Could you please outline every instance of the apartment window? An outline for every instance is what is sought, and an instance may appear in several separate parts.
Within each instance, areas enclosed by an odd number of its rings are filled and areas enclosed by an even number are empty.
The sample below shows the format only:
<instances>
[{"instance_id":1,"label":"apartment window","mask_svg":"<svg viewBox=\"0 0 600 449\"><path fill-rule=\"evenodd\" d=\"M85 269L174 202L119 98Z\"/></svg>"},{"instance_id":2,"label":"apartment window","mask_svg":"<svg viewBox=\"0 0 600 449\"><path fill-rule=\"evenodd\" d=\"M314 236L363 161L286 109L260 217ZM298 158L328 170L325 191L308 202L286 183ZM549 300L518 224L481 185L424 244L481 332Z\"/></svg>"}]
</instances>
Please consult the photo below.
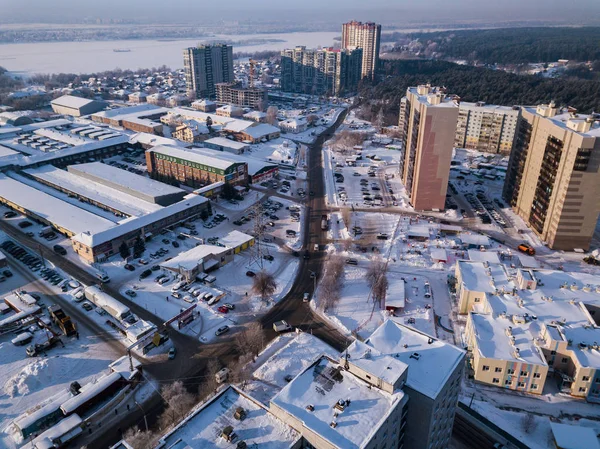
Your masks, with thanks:
<instances>
[{"instance_id":1,"label":"apartment window","mask_svg":"<svg viewBox=\"0 0 600 449\"><path fill-rule=\"evenodd\" d=\"M482 367L483 371L489 371L490 369L490 367L485 365Z\"/></svg>"},{"instance_id":2,"label":"apartment window","mask_svg":"<svg viewBox=\"0 0 600 449\"><path fill-rule=\"evenodd\" d=\"M531 387L532 390L537 390L538 388L538 384L532 384Z\"/></svg>"},{"instance_id":3,"label":"apartment window","mask_svg":"<svg viewBox=\"0 0 600 449\"><path fill-rule=\"evenodd\" d=\"M537 372L533 374L533 377L536 378L541 378L541 373Z\"/></svg>"},{"instance_id":4,"label":"apartment window","mask_svg":"<svg viewBox=\"0 0 600 449\"><path fill-rule=\"evenodd\" d=\"M499 378L493 378L492 382L495 384L499 384L500 381Z\"/></svg>"},{"instance_id":5,"label":"apartment window","mask_svg":"<svg viewBox=\"0 0 600 449\"><path fill-rule=\"evenodd\" d=\"M551 351L551 355L556 355L556 351Z\"/></svg>"},{"instance_id":6,"label":"apartment window","mask_svg":"<svg viewBox=\"0 0 600 449\"><path fill-rule=\"evenodd\" d=\"M586 382L590 380L590 376L583 376L582 379L582 381Z\"/></svg>"},{"instance_id":7,"label":"apartment window","mask_svg":"<svg viewBox=\"0 0 600 449\"><path fill-rule=\"evenodd\" d=\"M502 372L502 368L500 367L496 367L495 370L496 373L500 373Z\"/></svg>"},{"instance_id":8,"label":"apartment window","mask_svg":"<svg viewBox=\"0 0 600 449\"><path fill-rule=\"evenodd\" d=\"M520 371L520 376L527 377L529 375L528 371Z\"/></svg>"},{"instance_id":9,"label":"apartment window","mask_svg":"<svg viewBox=\"0 0 600 449\"><path fill-rule=\"evenodd\" d=\"M587 388L585 387L579 387L579 392L585 392Z\"/></svg>"},{"instance_id":10,"label":"apartment window","mask_svg":"<svg viewBox=\"0 0 600 449\"><path fill-rule=\"evenodd\" d=\"M595 382L598 383L600 383L600 378L595 378Z\"/></svg>"},{"instance_id":11,"label":"apartment window","mask_svg":"<svg viewBox=\"0 0 600 449\"><path fill-rule=\"evenodd\" d=\"M520 388L524 388L525 387L525 383L523 382L518 382L518 385L516 385Z\"/></svg>"},{"instance_id":12,"label":"apartment window","mask_svg":"<svg viewBox=\"0 0 600 449\"><path fill-rule=\"evenodd\" d=\"M561 359L561 363L566 363L568 362L568 358L564 357Z\"/></svg>"},{"instance_id":13,"label":"apartment window","mask_svg":"<svg viewBox=\"0 0 600 449\"><path fill-rule=\"evenodd\" d=\"M508 385L512 385L512 380L507 379L506 381L505 379L505 385L510 386Z\"/></svg>"},{"instance_id":14,"label":"apartment window","mask_svg":"<svg viewBox=\"0 0 600 449\"><path fill-rule=\"evenodd\" d=\"M512 369L508 368L507 370L507 374L509 375L513 375L514 373L514 369Z\"/></svg>"}]
</instances>

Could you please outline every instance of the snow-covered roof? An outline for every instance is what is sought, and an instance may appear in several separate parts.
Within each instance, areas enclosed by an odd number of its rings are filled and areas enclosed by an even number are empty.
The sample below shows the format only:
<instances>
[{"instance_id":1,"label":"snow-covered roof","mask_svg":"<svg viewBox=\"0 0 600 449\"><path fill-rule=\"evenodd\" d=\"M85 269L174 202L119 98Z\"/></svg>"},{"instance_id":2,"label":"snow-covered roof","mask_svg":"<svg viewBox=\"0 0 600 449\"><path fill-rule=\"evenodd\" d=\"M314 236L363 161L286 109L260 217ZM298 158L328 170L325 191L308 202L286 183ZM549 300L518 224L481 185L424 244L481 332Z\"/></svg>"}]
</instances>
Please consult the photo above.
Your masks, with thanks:
<instances>
[{"instance_id":1,"label":"snow-covered roof","mask_svg":"<svg viewBox=\"0 0 600 449\"><path fill-rule=\"evenodd\" d=\"M402 278L391 282L389 286L387 295L385 299L385 307L404 308L406 301L405 282Z\"/></svg>"},{"instance_id":2,"label":"snow-covered roof","mask_svg":"<svg viewBox=\"0 0 600 449\"><path fill-rule=\"evenodd\" d=\"M192 270L202 263L204 259L210 256L217 256L230 250L227 247L214 245L203 245L201 244L187 251L181 253L175 257L167 261L161 263L160 266L165 268L176 269Z\"/></svg>"},{"instance_id":3,"label":"snow-covered roof","mask_svg":"<svg viewBox=\"0 0 600 449\"><path fill-rule=\"evenodd\" d=\"M203 143L207 144L211 144L220 146L230 148L237 150L241 150L247 148L248 148L248 144L221 137L216 137L214 138L208 139Z\"/></svg>"},{"instance_id":4,"label":"snow-covered roof","mask_svg":"<svg viewBox=\"0 0 600 449\"><path fill-rule=\"evenodd\" d=\"M431 257L433 260L446 261L448 260L447 252L445 248L432 248L431 247L430 252Z\"/></svg>"},{"instance_id":5,"label":"snow-covered roof","mask_svg":"<svg viewBox=\"0 0 600 449\"><path fill-rule=\"evenodd\" d=\"M89 104L94 102L94 100L84 98L71 95L65 95L51 101L51 104L54 105L76 109L81 108Z\"/></svg>"},{"instance_id":6,"label":"snow-covered roof","mask_svg":"<svg viewBox=\"0 0 600 449\"><path fill-rule=\"evenodd\" d=\"M505 319L501 322L497 320L490 314L483 314L471 313L470 317L472 321L475 337L477 341L477 349L482 357L487 358L505 360L515 362L525 362L531 364L546 366L547 364L543 356L540 351L533 342L537 335L539 328L536 323L536 332L532 333L533 329L530 328L530 324L522 325L517 325L511 321ZM509 325L512 328L511 333L515 339L513 344L510 339L506 333L506 329ZM515 351L516 347L519 350L518 355Z\"/></svg>"},{"instance_id":7,"label":"snow-covered roof","mask_svg":"<svg viewBox=\"0 0 600 449\"><path fill-rule=\"evenodd\" d=\"M75 234L88 231L94 233L106 230L115 226L115 223L48 194L9 177L4 174L0 174L0 197L7 201L17 204L27 210L41 218L45 219L59 227L69 230Z\"/></svg>"},{"instance_id":8,"label":"snow-covered roof","mask_svg":"<svg viewBox=\"0 0 600 449\"><path fill-rule=\"evenodd\" d=\"M597 436L597 432L594 428L558 423L550 421L550 424L556 447L562 449L600 449L600 443Z\"/></svg>"},{"instance_id":9,"label":"snow-covered roof","mask_svg":"<svg viewBox=\"0 0 600 449\"><path fill-rule=\"evenodd\" d=\"M202 195L202 194L213 190L223 186L226 183L223 181L220 181L213 183L201 188L194 190L194 193L198 195Z\"/></svg>"},{"instance_id":10,"label":"snow-covered roof","mask_svg":"<svg viewBox=\"0 0 600 449\"><path fill-rule=\"evenodd\" d=\"M468 249L469 260L476 262L486 262L494 264L500 264L500 260L497 252L489 251L482 251L475 249Z\"/></svg>"},{"instance_id":11,"label":"snow-covered roof","mask_svg":"<svg viewBox=\"0 0 600 449\"><path fill-rule=\"evenodd\" d=\"M101 184L113 186L120 191L139 193L141 197L159 197L167 195L181 195L184 191L168 184L153 180L144 176L138 175L110 165L99 162L86 163L68 166L68 171L78 176L87 178L90 177L97 182Z\"/></svg>"},{"instance_id":12,"label":"snow-covered roof","mask_svg":"<svg viewBox=\"0 0 600 449\"><path fill-rule=\"evenodd\" d=\"M243 109L239 107L232 105L228 105L230 104L222 106L218 108L217 107L217 111L221 111L229 113L234 112L239 112L243 111Z\"/></svg>"},{"instance_id":13,"label":"snow-covered roof","mask_svg":"<svg viewBox=\"0 0 600 449\"><path fill-rule=\"evenodd\" d=\"M388 355L383 354L373 347L359 341L355 340L344 352L341 357L348 356L348 361L374 376L393 386L395 386L399 379L403 376L404 372L408 369L408 365L400 360Z\"/></svg>"},{"instance_id":14,"label":"snow-covered roof","mask_svg":"<svg viewBox=\"0 0 600 449\"><path fill-rule=\"evenodd\" d=\"M93 247L112 240L161 220L167 217L174 216L187 209L207 202L209 200L202 196L190 194L180 201L143 216L126 220L121 222L117 226L95 233L87 233L83 232L73 236L72 240L77 241L89 247Z\"/></svg>"},{"instance_id":15,"label":"snow-covered roof","mask_svg":"<svg viewBox=\"0 0 600 449\"><path fill-rule=\"evenodd\" d=\"M240 246L253 240L254 237L239 231L233 230L226 235L220 238L219 242L228 248L236 248Z\"/></svg>"},{"instance_id":16,"label":"snow-covered roof","mask_svg":"<svg viewBox=\"0 0 600 449\"><path fill-rule=\"evenodd\" d=\"M227 160L219 154L220 155L210 153L216 153L211 149L209 153L198 151L198 149L185 149L168 146L159 145L149 150L163 155L170 156L197 163L223 170L229 169L234 163Z\"/></svg>"},{"instance_id":17,"label":"snow-covered roof","mask_svg":"<svg viewBox=\"0 0 600 449\"><path fill-rule=\"evenodd\" d=\"M224 448L229 448L233 445L220 436L225 426L232 426L234 431L237 435L237 441L245 441L249 447L259 447L263 449L288 449L295 447L301 436L289 426L269 412L266 407L246 396L234 387L230 386L218 394L211 400L200 407L195 409L176 427L161 439L165 447L189 448L194 447L205 449ZM234 419L234 415L239 406L247 413L245 419L241 420Z\"/></svg>"},{"instance_id":18,"label":"snow-covered roof","mask_svg":"<svg viewBox=\"0 0 600 449\"><path fill-rule=\"evenodd\" d=\"M479 246L490 247L490 241L488 237L483 235L477 234L473 234L461 233L460 236L461 241L466 244Z\"/></svg>"},{"instance_id":19,"label":"snow-covered roof","mask_svg":"<svg viewBox=\"0 0 600 449\"><path fill-rule=\"evenodd\" d=\"M244 118L253 119L261 119L266 117L267 115L266 113L258 111L251 111L243 115Z\"/></svg>"},{"instance_id":20,"label":"snow-covered roof","mask_svg":"<svg viewBox=\"0 0 600 449\"><path fill-rule=\"evenodd\" d=\"M254 124L255 126L255 122L251 121L241 120L237 119L229 122L225 124L224 129L224 130L234 132L241 132L246 130L249 128L253 127Z\"/></svg>"},{"instance_id":21,"label":"snow-covered roof","mask_svg":"<svg viewBox=\"0 0 600 449\"><path fill-rule=\"evenodd\" d=\"M255 126L250 127L246 128L243 132L248 135L255 139L258 139L275 133L279 133L280 129L272 125L262 123Z\"/></svg>"},{"instance_id":22,"label":"snow-covered roof","mask_svg":"<svg viewBox=\"0 0 600 449\"><path fill-rule=\"evenodd\" d=\"M168 109L160 107L155 105L145 103L138 105L111 109L99 112L92 115L92 118L100 117L113 119L117 119L122 116L135 115L140 117L140 114L149 113L168 112Z\"/></svg>"},{"instance_id":23,"label":"snow-covered roof","mask_svg":"<svg viewBox=\"0 0 600 449\"><path fill-rule=\"evenodd\" d=\"M51 165L45 165L40 167L25 170L23 171L36 179L64 189L90 199L100 204L103 204L131 216L140 216L157 210L162 207L154 203L148 202L113 188L79 176L67 171L59 169Z\"/></svg>"},{"instance_id":24,"label":"snow-covered roof","mask_svg":"<svg viewBox=\"0 0 600 449\"><path fill-rule=\"evenodd\" d=\"M498 263L494 264L490 264L483 262L465 261L461 260L456 262L462 278L462 283L465 289L470 291L486 293L494 293L498 290L511 291L516 287L513 281L509 280L509 276L504 266Z\"/></svg>"},{"instance_id":25,"label":"snow-covered roof","mask_svg":"<svg viewBox=\"0 0 600 449\"><path fill-rule=\"evenodd\" d=\"M40 449L43 448L55 448L54 440L59 439L63 439L63 441L67 441L83 432L83 421L80 416L76 414L74 414L64 419L63 419L31 441L30 448ZM70 438L64 438L68 434L73 436Z\"/></svg>"},{"instance_id":26,"label":"snow-covered roof","mask_svg":"<svg viewBox=\"0 0 600 449\"><path fill-rule=\"evenodd\" d=\"M132 145L138 143L144 145L158 146L159 145L183 146L181 142L175 139L168 138L148 133L141 132L135 134L130 137L129 141Z\"/></svg>"},{"instance_id":27,"label":"snow-covered roof","mask_svg":"<svg viewBox=\"0 0 600 449\"><path fill-rule=\"evenodd\" d=\"M338 448L357 449L370 442L375 433L405 395L400 391L392 395L376 388L372 388L354 375L346 371L337 363L323 356L294 379L272 399L271 403L302 422L303 426ZM335 428L330 425L333 419L333 406L340 400L350 400L350 405L334 419L338 423ZM310 405L314 406L312 411L306 408Z\"/></svg>"},{"instance_id":28,"label":"snow-covered roof","mask_svg":"<svg viewBox=\"0 0 600 449\"><path fill-rule=\"evenodd\" d=\"M396 322L389 318L382 325L377 328L365 343L371 346L384 354L389 354L409 366L408 373L407 386L412 389L431 398L435 399L459 364L463 363L465 352L459 348L436 339L417 330Z\"/></svg>"},{"instance_id":29,"label":"snow-covered roof","mask_svg":"<svg viewBox=\"0 0 600 449\"><path fill-rule=\"evenodd\" d=\"M116 371L100 378L94 383L89 383L83 386L82 387L79 394L64 402L61 407L64 413L69 414L73 412L88 401L102 393L116 383L122 380L122 375Z\"/></svg>"},{"instance_id":30,"label":"snow-covered roof","mask_svg":"<svg viewBox=\"0 0 600 449\"><path fill-rule=\"evenodd\" d=\"M73 397L69 390L63 390L50 398L43 403L35 410L30 413L25 413L15 418L14 423L21 430L27 429L45 417L56 412L56 411L60 409L61 404Z\"/></svg>"},{"instance_id":31,"label":"snow-covered roof","mask_svg":"<svg viewBox=\"0 0 600 449\"><path fill-rule=\"evenodd\" d=\"M228 161L231 163L245 163L248 167L248 175L253 176L267 169L276 167L276 165L270 162L260 160L246 154L239 155L227 152L218 152L209 148L194 148L193 151L200 154L220 159L224 161Z\"/></svg>"}]
</instances>

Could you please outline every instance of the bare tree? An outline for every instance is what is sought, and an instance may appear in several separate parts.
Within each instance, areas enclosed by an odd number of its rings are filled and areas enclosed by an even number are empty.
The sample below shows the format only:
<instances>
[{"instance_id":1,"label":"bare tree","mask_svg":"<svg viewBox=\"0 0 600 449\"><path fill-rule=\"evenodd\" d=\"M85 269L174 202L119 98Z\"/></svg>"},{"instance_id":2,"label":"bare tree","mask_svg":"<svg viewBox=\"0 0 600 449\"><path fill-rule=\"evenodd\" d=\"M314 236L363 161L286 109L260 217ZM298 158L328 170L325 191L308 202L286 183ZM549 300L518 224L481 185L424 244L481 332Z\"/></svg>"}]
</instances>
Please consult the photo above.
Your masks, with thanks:
<instances>
[{"instance_id":1,"label":"bare tree","mask_svg":"<svg viewBox=\"0 0 600 449\"><path fill-rule=\"evenodd\" d=\"M251 354L242 354L238 359L237 363L232 367L231 372L231 382L238 384L241 389L245 389L248 381L251 377L252 373L251 363L255 360Z\"/></svg>"},{"instance_id":2,"label":"bare tree","mask_svg":"<svg viewBox=\"0 0 600 449\"><path fill-rule=\"evenodd\" d=\"M256 274L253 279L252 292L260 296L262 300L266 302L266 301L276 290L277 284L273 275L263 270L262 270Z\"/></svg>"},{"instance_id":3,"label":"bare tree","mask_svg":"<svg viewBox=\"0 0 600 449\"><path fill-rule=\"evenodd\" d=\"M266 121L267 123L272 125L276 125L277 121L278 108L275 106L269 106L266 112L267 116L266 117Z\"/></svg>"},{"instance_id":4,"label":"bare tree","mask_svg":"<svg viewBox=\"0 0 600 449\"><path fill-rule=\"evenodd\" d=\"M318 116L314 114L309 114L306 119L309 126L314 126L318 119Z\"/></svg>"},{"instance_id":5,"label":"bare tree","mask_svg":"<svg viewBox=\"0 0 600 449\"><path fill-rule=\"evenodd\" d=\"M351 238L347 238L342 240L342 249L347 252L348 251L351 249L353 242Z\"/></svg>"},{"instance_id":6,"label":"bare tree","mask_svg":"<svg viewBox=\"0 0 600 449\"><path fill-rule=\"evenodd\" d=\"M365 276L368 284L371 289L371 295L373 302L379 304L379 308L386 299L387 291L389 285L386 273L387 271L387 265L380 257L372 260L368 268Z\"/></svg>"},{"instance_id":7,"label":"bare tree","mask_svg":"<svg viewBox=\"0 0 600 449\"><path fill-rule=\"evenodd\" d=\"M379 129L383 127L385 123L384 111L384 107L381 107L378 112L374 119L373 124L375 127Z\"/></svg>"},{"instance_id":8,"label":"bare tree","mask_svg":"<svg viewBox=\"0 0 600 449\"><path fill-rule=\"evenodd\" d=\"M245 328L242 332L238 333L236 340L236 344L240 350L241 354L250 354L254 360L257 357L264 346L264 335L262 327L259 322L253 322Z\"/></svg>"},{"instance_id":9,"label":"bare tree","mask_svg":"<svg viewBox=\"0 0 600 449\"><path fill-rule=\"evenodd\" d=\"M334 307L341 298L341 291L343 287L344 271L344 267L345 263L342 257L338 256L332 256L326 262L324 270L324 274L319 284L319 306L324 311L328 310Z\"/></svg>"},{"instance_id":10,"label":"bare tree","mask_svg":"<svg viewBox=\"0 0 600 449\"><path fill-rule=\"evenodd\" d=\"M221 365L218 359L210 359L207 365L205 372L205 380L200 385L198 389L198 394L200 399L204 399L216 391L218 384L216 380L216 376L217 372L221 369Z\"/></svg>"},{"instance_id":11,"label":"bare tree","mask_svg":"<svg viewBox=\"0 0 600 449\"><path fill-rule=\"evenodd\" d=\"M149 431L144 431L140 430L138 426L135 426L130 428L124 433L123 438L126 442L130 444L134 449L145 449L150 447L154 447L158 439L158 438L153 432Z\"/></svg>"},{"instance_id":12,"label":"bare tree","mask_svg":"<svg viewBox=\"0 0 600 449\"><path fill-rule=\"evenodd\" d=\"M349 208L345 207L340 210L343 222L348 231L350 231L351 227L351 212Z\"/></svg>"},{"instance_id":13,"label":"bare tree","mask_svg":"<svg viewBox=\"0 0 600 449\"><path fill-rule=\"evenodd\" d=\"M521 426L523 430L524 431L529 434L529 433L533 433L536 429L537 427L537 423L533 414L529 413L526 413L521 420Z\"/></svg>"},{"instance_id":14,"label":"bare tree","mask_svg":"<svg viewBox=\"0 0 600 449\"><path fill-rule=\"evenodd\" d=\"M176 381L171 384L163 386L161 390L161 396L167 404L167 407L159 419L161 428L165 429L176 422L182 419L195 403L196 399L185 387L181 381Z\"/></svg>"}]
</instances>

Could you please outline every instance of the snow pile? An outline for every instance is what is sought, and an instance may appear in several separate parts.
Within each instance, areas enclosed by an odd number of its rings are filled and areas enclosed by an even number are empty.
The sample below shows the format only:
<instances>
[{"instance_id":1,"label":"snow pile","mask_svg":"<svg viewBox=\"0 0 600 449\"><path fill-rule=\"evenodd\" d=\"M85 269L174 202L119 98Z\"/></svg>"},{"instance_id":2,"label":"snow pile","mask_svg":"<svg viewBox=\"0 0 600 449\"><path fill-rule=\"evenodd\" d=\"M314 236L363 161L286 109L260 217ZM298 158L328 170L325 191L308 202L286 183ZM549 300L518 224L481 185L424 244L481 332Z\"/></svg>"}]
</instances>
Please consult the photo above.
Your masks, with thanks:
<instances>
[{"instance_id":1,"label":"snow pile","mask_svg":"<svg viewBox=\"0 0 600 449\"><path fill-rule=\"evenodd\" d=\"M32 391L37 390L39 386L46 384L50 379L51 374L48 369L48 359L41 359L27 365L18 373L6 381L4 385L4 393L11 398L20 395L25 395Z\"/></svg>"}]
</instances>

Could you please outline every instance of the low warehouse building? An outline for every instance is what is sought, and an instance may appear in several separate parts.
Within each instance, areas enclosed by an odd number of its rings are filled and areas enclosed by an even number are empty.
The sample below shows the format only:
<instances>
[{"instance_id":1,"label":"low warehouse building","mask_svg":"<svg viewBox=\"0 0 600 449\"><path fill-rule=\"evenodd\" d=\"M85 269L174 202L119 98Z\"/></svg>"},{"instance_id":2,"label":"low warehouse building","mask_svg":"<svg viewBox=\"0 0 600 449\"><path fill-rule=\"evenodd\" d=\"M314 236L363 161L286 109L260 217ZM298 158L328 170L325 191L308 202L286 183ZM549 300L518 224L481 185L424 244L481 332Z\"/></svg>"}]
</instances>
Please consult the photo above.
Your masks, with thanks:
<instances>
[{"instance_id":1,"label":"low warehouse building","mask_svg":"<svg viewBox=\"0 0 600 449\"><path fill-rule=\"evenodd\" d=\"M68 167L68 171L80 177L85 178L128 194L147 202L158 204L162 206L167 206L183 199L186 194L186 192L178 188L138 175L129 172L109 165L98 162L84 164L72 165Z\"/></svg>"},{"instance_id":2,"label":"low warehouse building","mask_svg":"<svg viewBox=\"0 0 600 449\"><path fill-rule=\"evenodd\" d=\"M79 117L92 114L102 110L108 105L105 102L101 101L87 99L75 96L67 95L63 96L51 101L52 108L55 113Z\"/></svg>"}]
</instances>

